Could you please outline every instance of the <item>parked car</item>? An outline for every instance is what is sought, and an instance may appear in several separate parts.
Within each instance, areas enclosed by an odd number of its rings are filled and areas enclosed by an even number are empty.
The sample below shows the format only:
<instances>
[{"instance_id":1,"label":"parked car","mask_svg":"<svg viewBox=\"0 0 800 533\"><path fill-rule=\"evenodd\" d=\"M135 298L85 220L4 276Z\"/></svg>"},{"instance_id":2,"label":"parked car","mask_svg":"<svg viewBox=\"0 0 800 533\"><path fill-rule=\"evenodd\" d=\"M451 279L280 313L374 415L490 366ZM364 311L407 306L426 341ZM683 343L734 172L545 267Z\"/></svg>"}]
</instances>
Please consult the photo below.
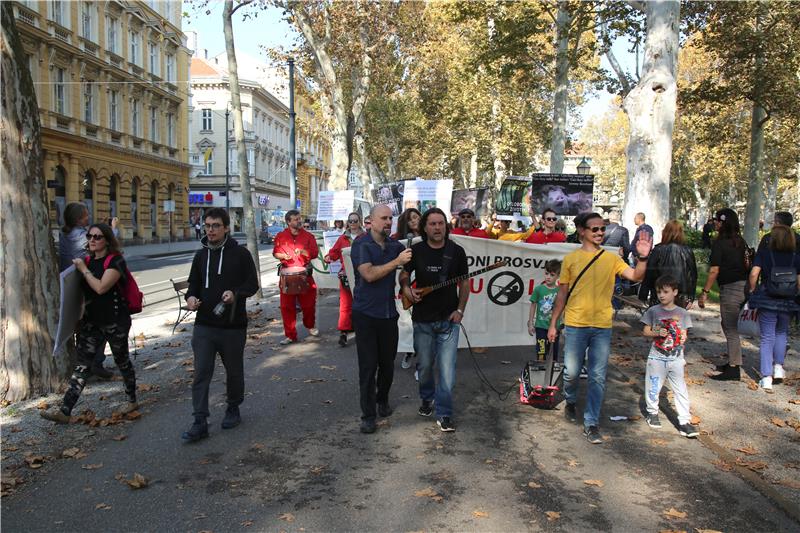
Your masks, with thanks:
<instances>
[{"instance_id":1,"label":"parked car","mask_svg":"<svg viewBox=\"0 0 800 533\"><path fill-rule=\"evenodd\" d=\"M272 244L276 235L280 232L285 229L285 226L276 224L268 227L263 227L260 233L259 238L259 242L262 244Z\"/></svg>"}]
</instances>

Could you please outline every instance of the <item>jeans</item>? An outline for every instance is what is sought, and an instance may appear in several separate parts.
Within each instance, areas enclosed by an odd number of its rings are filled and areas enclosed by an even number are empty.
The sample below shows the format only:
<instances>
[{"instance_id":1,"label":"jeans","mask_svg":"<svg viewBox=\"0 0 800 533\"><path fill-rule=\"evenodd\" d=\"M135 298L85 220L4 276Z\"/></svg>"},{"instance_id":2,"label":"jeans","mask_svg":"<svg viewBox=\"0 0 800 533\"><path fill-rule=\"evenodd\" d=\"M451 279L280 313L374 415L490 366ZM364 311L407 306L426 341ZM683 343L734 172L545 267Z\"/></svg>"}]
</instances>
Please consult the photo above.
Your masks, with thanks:
<instances>
[{"instance_id":1,"label":"jeans","mask_svg":"<svg viewBox=\"0 0 800 533\"><path fill-rule=\"evenodd\" d=\"M397 324L398 318L383 319L371 317L354 310L351 315L356 335L356 345L358 357L359 373L360 401L363 420L374 420L376 416L376 403L387 404L391 386L393 382L394 364L397 348L399 334Z\"/></svg>"},{"instance_id":2,"label":"jeans","mask_svg":"<svg viewBox=\"0 0 800 533\"><path fill-rule=\"evenodd\" d=\"M207 418L209 414L209 388L213 375L217 353L219 353L226 373L226 399L228 405L237 407L244 401L244 390L243 353L246 342L246 329L227 329L195 324L191 343L194 354L194 364L195 370L192 388L193 416L197 418Z\"/></svg>"},{"instance_id":3,"label":"jeans","mask_svg":"<svg viewBox=\"0 0 800 533\"><path fill-rule=\"evenodd\" d=\"M453 412L452 401L452 392L454 384L459 334L459 325L447 320L432 322L413 322L414 338L414 348L418 358L419 393L422 400L427 401L435 400L435 409L437 418L451 417ZM434 366L438 361L438 386L434 377Z\"/></svg>"},{"instance_id":4,"label":"jeans","mask_svg":"<svg viewBox=\"0 0 800 533\"><path fill-rule=\"evenodd\" d=\"M682 356L671 360L663 360L648 358L646 367L645 388L645 399L647 412L652 415L657 415L659 410L659 396L665 380L669 381L672 390L678 417L679 425L688 424L691 420L690 405L687 387L684 376L685 360Z\"/></svg>"},{"instance_id":5,"label":"jeans","mask_svg":"<svg viewBox=\"0 0 800 533\"><path fill-rule=\"evenodd\" d=\"M565 340L564 357L564 391L566 402L570 404L576 404L580 373L588 347L588 356L587 369L588 375L588 387L586 403L584 411L584 427L598 426L601 406L604 398L607 367L610 353L611 328L577 327L567 326L564 331Z\"/></svg>"},{"instance_id":6,"label":"jeans","mask_svg":"<svg viewBox=\"0 0 800 533\"><path fill-rule=\"evenodd\" d=\"M762 376L773 376L773 364L783 365L788 341L788 330L791 314L758 309L758 317L761 334L760 347L760 369Z\"/></svg>"}]
</instances>

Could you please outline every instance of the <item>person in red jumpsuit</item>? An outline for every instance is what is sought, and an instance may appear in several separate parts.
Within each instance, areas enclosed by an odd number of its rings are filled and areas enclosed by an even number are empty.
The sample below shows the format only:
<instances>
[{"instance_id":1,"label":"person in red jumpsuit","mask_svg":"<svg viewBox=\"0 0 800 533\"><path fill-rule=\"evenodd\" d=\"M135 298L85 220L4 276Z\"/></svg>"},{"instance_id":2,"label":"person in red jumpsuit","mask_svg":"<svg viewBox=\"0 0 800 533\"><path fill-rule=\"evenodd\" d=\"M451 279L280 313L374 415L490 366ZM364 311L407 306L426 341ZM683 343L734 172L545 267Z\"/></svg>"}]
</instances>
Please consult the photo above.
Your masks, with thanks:
<instances>
[{"instance_id":1,"label":"person in red jumpsuit","mask_svg":"<svg viewBox=\"0 0 800 533\"><path fill-rule=\"evenodd\" d=\"M284 217L288 227L276 235L274 241L273 256L281 262L282 268L289 267L297 267L310 268L310 261L318 257L318 247L314 235L304 229L301 214L296 210L289 210ZM296 326L296 308L298 301L303 315L303 323L311 336L318 336L319 332L315 325L316 285L312 276L309 272L308 279L309 288L305 293L294 295L280 293L280 306L286 338L281 342L282 346L298 341Z\"/></svg>"},{"instance_id":2,"label":"person in red jumpsuit","mask_svg":"<svg viewBox=\"0 0 800 533\"><path fill-rule=\"evenodd\" d=\"M482 229L475 226L475 214L471 209L465 208L460 211L458 215L458 223L459 227L454 228L450 233L454 235L461 235L479 238L490 238L488 234Z\"/></svg>"},{"instance_id":3,"label":"person in red jumpsuit","mask_svg":"<svg viewBox=\"0 0 800 533\"><path fill-rule=\"evenodd\" d=\"M349 281L346 276L344 267L343 265L339 275L340 281L340 291L338 329L340 332L339 345L344 348L347 344L347 333L353 331L351 314L353 297L351 291ZM347 224L347 231L340 236L324 258L327 263L338 261L342 261L342 250L351 246L352 242L357 238L365 234L361 224L361 219L358 213L353 212L348 215Z\"/></svg>"},{"instance_id":4,"label":"person in red jumpsuit","mask_svg":"<svg viewBox=\"0 0 800 533\"><path fill-rule=\"evenodd\" d=\"M558 220L557 214L552 209L548 208L542 212L542 229L533 232L524 242L531 244L537 244L558 243L566 241L566 235L562 232L555 229L556 224Z\"/></svg>"}]
</instances>

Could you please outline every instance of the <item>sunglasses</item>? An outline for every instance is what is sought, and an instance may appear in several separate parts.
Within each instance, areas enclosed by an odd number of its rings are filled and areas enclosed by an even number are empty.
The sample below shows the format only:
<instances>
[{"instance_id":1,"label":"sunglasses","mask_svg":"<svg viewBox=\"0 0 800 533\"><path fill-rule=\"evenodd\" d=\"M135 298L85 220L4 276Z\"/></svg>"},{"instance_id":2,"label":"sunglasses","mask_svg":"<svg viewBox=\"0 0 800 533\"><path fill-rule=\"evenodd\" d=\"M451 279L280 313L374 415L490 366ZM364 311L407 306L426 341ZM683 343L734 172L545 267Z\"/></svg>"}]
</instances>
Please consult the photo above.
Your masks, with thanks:
<instances>
[{"instance_id":1,"label":"sunglasses","mask_svg":"<svg viewBox=\"0 0 800 533\"><path fill-rule=\"evenodd\" d=\"M350 219L349 218L348 223L352 224L357 223L361 222L360 221L359 219Z\"/></svg>"},{"instance_id":2,"label":"sunglasses","mask_svg":"<svg viewBox=\"0 0 800 533\"><path fill-rule=\"evenodd\" d=\"M217 223L209 224L205 223L204 226L206 230L212 229L214 230L218 230L222 228L224 224Z\"/></svg>"},{"instance_id":3,"label":"sunglasses","mask_svg":"<svg viewBox=\"0 0 800 533\"><path fill-rule=\"evenodd\" d=\"M557 217L546 217L545 220L548 221L556 221L558 220Z\"/></svg>"},{"instance_id":4,"label":"sunglasses","mask_svg":"<svg viewBox=\"0 0 800 533\"><path fill-rule=\"evenodd\" d=\"M104 235L100 234L96 234L88 233L87 236L87 240L93 240L97 241L102 240L104 239Z\"/></svg>"},{"instance_id":5,"label":"sunglasses","mask_svg":"<svg viewBox=\"0 0 800 533\"><path fill-rule=\"evenodd\" d=\"M596 233L600 232L601 233L605 233L606 229L606 226L594 226L590 228L589 228L592 233Z\"/></svg>"}]
</instances>

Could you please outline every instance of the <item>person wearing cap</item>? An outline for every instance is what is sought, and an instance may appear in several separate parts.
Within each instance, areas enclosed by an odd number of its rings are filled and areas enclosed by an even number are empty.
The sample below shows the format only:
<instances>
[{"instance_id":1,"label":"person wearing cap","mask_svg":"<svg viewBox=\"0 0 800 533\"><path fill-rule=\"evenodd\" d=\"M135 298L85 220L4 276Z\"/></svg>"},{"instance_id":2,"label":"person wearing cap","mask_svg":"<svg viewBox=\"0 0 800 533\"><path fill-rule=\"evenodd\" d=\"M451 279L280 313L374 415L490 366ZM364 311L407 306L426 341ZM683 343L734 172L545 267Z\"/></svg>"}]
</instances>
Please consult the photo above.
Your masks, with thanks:
<instances>
[{"instance_id":1,"label":"person wearing cap","mask_svg":"<svg viewBox=\"0 0 800 533\"><path fill-rule=\"evenodd\" d=\"M488 234L482 229L475 227L475 213L471 209L465 208L460 211L458 215L458 227L454 228L451 233L454 235L460 235L481 238L490 238Z\"/></svg>"}]
</instances>

